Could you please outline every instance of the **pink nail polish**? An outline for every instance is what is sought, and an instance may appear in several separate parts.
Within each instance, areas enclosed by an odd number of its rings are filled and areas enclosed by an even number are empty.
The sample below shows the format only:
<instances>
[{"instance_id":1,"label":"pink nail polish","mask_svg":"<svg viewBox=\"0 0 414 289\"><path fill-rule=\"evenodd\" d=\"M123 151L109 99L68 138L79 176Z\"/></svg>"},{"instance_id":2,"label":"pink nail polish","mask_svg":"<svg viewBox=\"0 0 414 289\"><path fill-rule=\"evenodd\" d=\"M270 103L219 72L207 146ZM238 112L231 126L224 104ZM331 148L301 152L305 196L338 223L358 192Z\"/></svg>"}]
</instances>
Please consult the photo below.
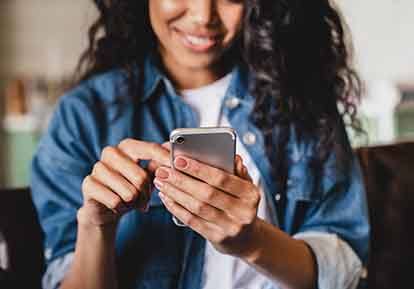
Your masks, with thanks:
<instances>
[{"instance_id":1,"label":"pink nail polish","mask_svg":"<svg viewBox=\"0 0 414 289\"><path fill-rule=\"evenodd\" d=\"M170 176L169 175L168 171L162 168L160 168L156 171L156 175L155 173L156 177L157 177L161 179L166 179Z\"/></svg>"},{"instance_id":2,"label":"pink nail polish","mask_svg":"<svg viewBox=\"0 0 414 289\"><path fill-rule=\"evenodd\" d=\"M186 168L188 163L187 162L184 158L180 157L177 157L174 162L175 166L178 168L182 169Z\"/></svg>"},{"instance_id":3,"label":"pink nail polish","mask_svg":"<svg viewBox=\"0 0 414 289\"><path fill-rule=\"evenodd\" d=\"M159 179L155 178L153 182L155 186L158 190L161 190L163 186L163 184Z\"/></svg>"}]
</instances>

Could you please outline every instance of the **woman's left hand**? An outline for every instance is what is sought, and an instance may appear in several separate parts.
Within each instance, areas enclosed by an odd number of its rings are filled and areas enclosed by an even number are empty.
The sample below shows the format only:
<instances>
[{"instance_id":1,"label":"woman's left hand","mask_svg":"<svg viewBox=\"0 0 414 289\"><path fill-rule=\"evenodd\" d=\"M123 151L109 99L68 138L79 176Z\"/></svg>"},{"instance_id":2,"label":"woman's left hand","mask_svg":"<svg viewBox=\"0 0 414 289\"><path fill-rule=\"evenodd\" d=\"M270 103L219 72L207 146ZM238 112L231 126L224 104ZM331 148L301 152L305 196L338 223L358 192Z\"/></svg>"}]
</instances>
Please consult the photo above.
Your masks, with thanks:
<instances>
[{"instance_id":1,"label":"woman's left hand","mask_svg":"<svg viewBox=\"0 0 414 289\"><path fill-rule=\"evenodd\" d=\"M240 258L247 257L254 252L252 238L255 234L257 225L257 212L260 199L260 192L258 187L254 185L240 156L236 156L235 175L180 155L174 161L175 169L162 166L157 169L154 184L160 191L160 198L171 213L186 225L211 242L216 249L225 254L229 254Z\"/></svg>"}]
</instances>

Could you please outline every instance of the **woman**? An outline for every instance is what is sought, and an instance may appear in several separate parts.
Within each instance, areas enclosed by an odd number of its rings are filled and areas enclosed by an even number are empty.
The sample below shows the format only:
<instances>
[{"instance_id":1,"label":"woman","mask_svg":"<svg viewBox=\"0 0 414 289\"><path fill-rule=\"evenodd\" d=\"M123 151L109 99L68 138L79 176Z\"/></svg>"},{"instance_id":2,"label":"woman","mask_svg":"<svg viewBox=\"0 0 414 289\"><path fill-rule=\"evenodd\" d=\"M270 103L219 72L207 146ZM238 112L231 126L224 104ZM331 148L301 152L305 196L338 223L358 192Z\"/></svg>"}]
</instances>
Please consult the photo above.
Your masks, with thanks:
<instances>
[{"instance_id":1,"label":"woman","mask_svg":"<svg viewBox=\"0 0 414 289\"><path fill-rule=\"evenodd\" d=\"M359 80L351 67L340 17L328 0L245 0L94 0L101 15L89 31L90 46L80 61L81 80L78 86L62 98L32 163L32 192L45 233L45 254L48 266L43 285L48 288L282 288L356 288L363 263L367 261L368 227L366 205L360 173L346 137L342 120L344 116L356 128L354 99L359 96ZM188 158L175 158L176 171L171 170L167 142L169 132L178 127L200 126L232 126L239 135L236 175L231 175ZM177 227L171 220L172 214L186 224L186 228Z\"/></svg>"}]
</instances>

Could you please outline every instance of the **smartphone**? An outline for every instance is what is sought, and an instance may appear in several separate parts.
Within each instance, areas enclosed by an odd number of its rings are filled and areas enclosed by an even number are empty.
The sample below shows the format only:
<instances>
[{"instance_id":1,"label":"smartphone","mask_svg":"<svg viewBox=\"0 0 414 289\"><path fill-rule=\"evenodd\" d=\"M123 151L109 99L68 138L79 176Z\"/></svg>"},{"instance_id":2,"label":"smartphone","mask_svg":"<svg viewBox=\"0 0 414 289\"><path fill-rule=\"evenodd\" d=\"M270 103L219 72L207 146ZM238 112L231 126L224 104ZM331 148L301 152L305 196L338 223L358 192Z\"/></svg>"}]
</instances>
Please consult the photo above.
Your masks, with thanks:
<instances>
[{"instance_id":1,"label":"smartphone","mask_svg":"<svg viewBox=\"0 0 414 289\"><path fill-rule=\"evenodd\" d=\"M181 128L173 130L170 135L171 151L170 150L171 165L174 169L174 159L178 156L182 155L199 161L230 173L234 174L235 168L236 142L236 133L232 128L224 127L204 127L202 128ZM180 221L174 217L173 218L174 223L179 226L186 226Z\"/></svg>"}]
</instances>

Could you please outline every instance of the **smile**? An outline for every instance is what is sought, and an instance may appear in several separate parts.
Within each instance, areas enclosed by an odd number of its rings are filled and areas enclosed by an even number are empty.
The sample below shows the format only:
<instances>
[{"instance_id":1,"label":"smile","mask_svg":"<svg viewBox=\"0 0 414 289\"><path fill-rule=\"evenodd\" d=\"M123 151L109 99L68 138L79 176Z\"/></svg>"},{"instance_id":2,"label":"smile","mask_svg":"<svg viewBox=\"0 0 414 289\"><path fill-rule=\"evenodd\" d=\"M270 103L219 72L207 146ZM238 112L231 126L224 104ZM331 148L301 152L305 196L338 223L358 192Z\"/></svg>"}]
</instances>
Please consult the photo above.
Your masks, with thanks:
<instances>
[{"instance_id":1,"label":"smile","mask_svg":"<svg viewBox=\"0 0 414 289\"><path fill-rule=\"evenodd\" d=\"M184 46L190 49L195 52L206 52L213 48L218 42L217 37L203 36L193 35L185 33L181 31L175 30L177 31Z\"/></svg>"}]
</instances>

